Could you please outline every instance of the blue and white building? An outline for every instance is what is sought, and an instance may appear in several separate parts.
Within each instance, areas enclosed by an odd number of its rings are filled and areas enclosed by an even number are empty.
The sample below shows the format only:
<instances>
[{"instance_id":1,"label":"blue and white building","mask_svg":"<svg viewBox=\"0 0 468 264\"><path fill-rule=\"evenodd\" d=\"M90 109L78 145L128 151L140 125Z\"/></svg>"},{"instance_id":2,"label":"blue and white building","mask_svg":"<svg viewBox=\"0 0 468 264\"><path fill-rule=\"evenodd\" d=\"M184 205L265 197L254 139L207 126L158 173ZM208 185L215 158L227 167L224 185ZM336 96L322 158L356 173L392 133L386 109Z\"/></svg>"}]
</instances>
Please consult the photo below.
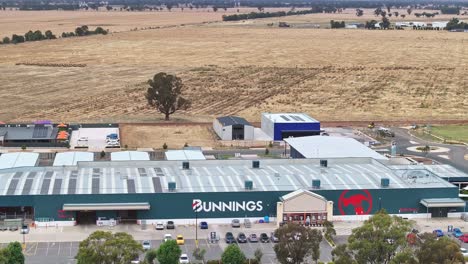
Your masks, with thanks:
<instances>
[{"instance_id":1,"label":"blue and white building","mask_svg":"<svg viewBox=\"0 0 468 264\"><path fill-rule=\"evenodd\" d=\"M320 122L304 113L262 113L261 125L261 129L270 137L275 141L283 140L284 138L309 136L316 135L320 135Z\"/></svg>"}]
</instances>

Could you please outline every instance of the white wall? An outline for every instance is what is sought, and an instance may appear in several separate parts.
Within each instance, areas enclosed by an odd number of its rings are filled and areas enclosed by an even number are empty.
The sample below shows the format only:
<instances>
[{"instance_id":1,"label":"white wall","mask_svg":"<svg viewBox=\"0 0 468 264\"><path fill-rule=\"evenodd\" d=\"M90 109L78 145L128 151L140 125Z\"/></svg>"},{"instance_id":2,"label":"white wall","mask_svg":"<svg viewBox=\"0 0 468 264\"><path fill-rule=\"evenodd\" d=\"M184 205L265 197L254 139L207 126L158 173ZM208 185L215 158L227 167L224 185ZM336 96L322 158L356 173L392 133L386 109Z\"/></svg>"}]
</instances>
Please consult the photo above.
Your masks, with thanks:
<instances>
[{"instance_id":1,"label":"white wall","mask_svg":"<svg viewBox=\"0 0 468 264\"><path fill-rule=\"evenodd\" d=\"M274 125L273 121L268 118L267 118L265 113L262 113L261 126L261 128L264 132L266 134L269 136L273 139L274 137Z\"/></svg>"},{"instance_id":2,"label":"white wall","mask_svg":"<svg viewBox=\"0 0 468 264\"><path fill-rule=\"evenodd\" d=\"M208 219L202 218L198 218L198 224L203 221L207 221L208 225L213 224L224 224L229 225L233 219L239 219L242 225L244 220L245 219L249 219L253 225L259 221L259 220L263 220L263 217L257 217L243 218L239 217L237 218L206 218ZM175 225L195 225L196 221L195 217L190 219L146 219L146 223L147 225L151 225L155 224L160 221L166 224L168 220L174 221ZM272 223L276 223L276 218L274 217L269 217L269 222ZM138 220L137 223L141 225L141 220Z\"/></svg>"},{"instance_id":3,"label":"white wall","mask_svg":"<svg viewBox=\"0 0 468 264\"><path fill-rule=\"evenodd\" d=\"M74 226L76 225L76 221L59 221L41 222L35 221L35 225L38 227L43 227L52 228L68 226Z\"/></svg>"},{"instance_id":4,"label":"white wall","mask_svg":"<svg viewBox=\"0 0 468 264\"><path fill-rule=\"evenodd\" d=\"M246 125L245 127L244 125L244 140L254 140L254 128L255 127Z\"/></svg>"},{"instance_id":5,"label":"white wall","mask_svg":"<svg viewBox=\"0 0 468 264\"><path fill-rule=\"evenodd\" d=\"M214 119L213 124L213 128L216 133L221 140L232 140L232 126L225 126L223 127L221 123L216 119Z\"/></svg>"}]
</instances>

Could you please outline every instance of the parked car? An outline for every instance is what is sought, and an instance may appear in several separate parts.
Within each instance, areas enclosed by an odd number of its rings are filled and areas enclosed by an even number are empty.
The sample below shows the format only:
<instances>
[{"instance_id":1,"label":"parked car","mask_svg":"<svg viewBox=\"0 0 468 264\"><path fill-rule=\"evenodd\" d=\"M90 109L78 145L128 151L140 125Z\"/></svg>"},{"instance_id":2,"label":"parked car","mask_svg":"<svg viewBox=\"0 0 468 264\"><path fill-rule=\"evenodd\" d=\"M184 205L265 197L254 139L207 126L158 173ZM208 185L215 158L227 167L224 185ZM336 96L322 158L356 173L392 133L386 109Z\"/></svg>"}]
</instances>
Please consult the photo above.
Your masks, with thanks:
<instances>
[{"instance_id":1,"label":"parked car","mask_svg":"<svg viewBox=\"0 0 468 264\"><path fill-rule=\"evenodd\" d=\"M273 233L275 232L271 232L270 234L270 238L271 242L276 243L280 242L279 241L279 238Z\"/></svg>"},{"instance_id":2,"label":"parked car","mask_svg":"<svg viewBox=\"0 0 468 264\"><path fill-rule=\"evenodd\" d=\"M233 219L231 223L231 226L234 228L240 228L241 224L240 225L240 220L238 219Z\"/></svg>"},{"instance_id":3,"label":"parked car","mask_svg":"<svg viewBox=\"0 0 468 264\"><path fill-rule=\"evenodd\" d=\"M200 222L200 229L208 229L208 223L204 221Z\"/></svg>"},{"instance_id":4,"label":"parked car","mask_svg":"<svg viewBox=\"0 0 468 264\"><path fill-rule=\"evenodd\" d=\"M190 263L190 262L189 258L187 254L181 254L180 258L179 259L179 263L182 264L186 264Z\"/></svg>"},{"instance_id":5,"label":"parked car","mask_svg":"<svg viewBox=\"0 0 468 264\"><path fill-rule=\"evenodd\" d=\"M175 229L175 225L173 221L167 221L166 228L167 229Z\"/></svg>"},{"instance_id":6,"label":"parked car","mask_svg":"<svg viewBox=\"0 0 468 264\"><path fill-rule=\"evenodd\" d=\"M239 233L237 237L237 242L240 243L245 243L247 242L247 238L245 234L243 233Z\"/></svg>"},{"instance_id":7,"label":"parked car","mask_svg":"<svg viewBox=\"0 0 468 264\"><path fill-rule=\"evenodd\" d=\"M20 232L22 234L28 234L29 232L29 226L27 225L22 225Z\"/></svg>"},{"instance_id":8,"label":"parked car","mask_svg":"<svg viewBox=\"0 0 468 264\"><path fill-rule=\"evenodd\" d=\"M439 229L437 229L433 231L433 235L434 234L438 237L443 237L444 235L443 231Z\"/></svg>"},{"instance_id":9,"label":"parked car","mask_svg":"<svg viewBox=\"0 0 468 264\"><path fill-rule=\"evenodd\" d=\"M18 230L18 226L12 226L8 228L10 229L8 230L13 231L17 231Z\"/></svg>"},{"instance_id":10,"label":"parked car","mask_svg":"<svg viewBox=\"0 0 468 264\"><path fill-rule=\"evenodd\" d=\"M225 236L225 240L227 244L235 243L236 241L232 233L233 232L227 232Z\"/></svg>"},{"instance_id":11,"label":"parked car","mask_svg":"<svg viewBox=\"0 0 468 264\"><path fill-rule=\"evenodd\" d=\"M462 234L463 236L463 232L459 229L461 228L454 228L452 234L457 238L461 236Z\"/></svg>"},{"instance_id":12,"label":"parked car","mask_svg":"<svg viewBox=\"0 0 468 264\"><path fill-rule=\"evenodd\" d=\"M268 243L270 240L267 234L265 233L261 233L260 236L260 241L263 243Z\"/></svg>"},{"instance_id":13,"label":"parked car","mask_svg":"<svg viewBox=\"0 0 468 264\"><path fill-rule=\"evenodd\" d=\"M468 250L464 248L460 248L462 254L465 258L468 257Z\"/></svg>"},{"instance_id":14,"label":"parked car","mask_svg":"<svg viewBox=\"0 0 468 264\"><path fill-rule=\"evenodd\" d=\"M183 236L181 235L177 235L176 239L177 245L184 245L185 241Z\"/></svg>"},{"instance_id":15,"label":"parked car","mask_svg":"<svg viewBox=\"0 0 468 264\"><path fill-rule=\"evenodd\" d=\"M9 229L5 226L4 225L0 226L0 231L6 231Z\"/></svg>"},{"instance_id":16,"label":"parked car","mask_svg":"<svg viewBox=\"0 0 468 264\"><path fill-rule=\"evenodd\" d=\"M251 221L248 219L244 219L244 227L247 228L251 228Z\"/></svg>"},{"instance_id":17,"label":"parked car","mask_svg":"<svg viewBox=\"0 0 468 264\"><path fill-rule=\"evenodd\" d=\"M252 243L254 243L258 242L258 238L256 234L250 234L248 238L248 241Z\"/></svg>"},{"instance_id":18,"label":"parked car","mask_svg":"<svg viewBox=\"0 0 468 264\"><path fill-rule=\"evenodd\" d=\"M164 226L163 222L160 221L156 223L155 229L158 230L164 230Z\"/></svg>"},{"instance_id":19,"label":"parked car","mask_svg":"<svg viewBox=\"0 0 468 264\"><path fill-rule=\"evenodd\" d=\"M163 241L164 239L164 242L166 242L173 239L171 234L165 234L164 237Z\"/></svg>"},{"instance_id":20,"label":"parked car","mask_svg":"<svg viewBox=\"0 0 468 264\"><path fill-rule=\"evenodd\" d=\"M468 243L468 233L461 235L458 239L463 242L466 243Z\"/></svg>"},{"instance_id":21,"label":"parked car","mask_svg":"<svg viewBox=\"0 0 468 264\"><path fill-rule=\"evenodd\" d=\"M148 250L151 249L151 245L150 241L146 240L144 241L143 241L142 245L144 250Z\"/></svg>"}]
</instances>

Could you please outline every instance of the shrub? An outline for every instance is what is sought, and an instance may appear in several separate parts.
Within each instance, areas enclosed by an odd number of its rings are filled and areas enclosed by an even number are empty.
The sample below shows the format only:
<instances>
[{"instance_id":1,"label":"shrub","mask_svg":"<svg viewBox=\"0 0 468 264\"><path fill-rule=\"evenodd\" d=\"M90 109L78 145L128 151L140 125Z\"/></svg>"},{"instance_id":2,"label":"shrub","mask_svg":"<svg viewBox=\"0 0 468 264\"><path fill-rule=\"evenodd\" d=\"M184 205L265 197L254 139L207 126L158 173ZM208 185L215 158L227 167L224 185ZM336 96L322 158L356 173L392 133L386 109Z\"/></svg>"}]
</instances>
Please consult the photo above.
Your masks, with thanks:
<instances>
[{"instance_id":1,"label":"shrub","mask_svg":"<svg viewBox=\"0 0 468 264\"><path fill-rule=\"evenodd\" d=\"M23 151L27 149L27 146L26 145L22 145L21 148Z\"/></svg>"},{"instance_id":2,"label":"shrub","mask_svg":"<svg viewBox=\"0 0 468 264\"><path fill-rule=\"evenodd\" d=\"M165 142L162 147L164 150L168 149L168 146Z\"/></svg>"},{"instance_id":3,"label":"shrub","mask_svg":"<svg viewBox=\"0 0 468 264\"><path fill-rule=\"evenodd\" d=\"M106 155L105 151L103 151L105 150L101 151L100 156L101 159L105 157Z\"/></svg>"}]
</instances>

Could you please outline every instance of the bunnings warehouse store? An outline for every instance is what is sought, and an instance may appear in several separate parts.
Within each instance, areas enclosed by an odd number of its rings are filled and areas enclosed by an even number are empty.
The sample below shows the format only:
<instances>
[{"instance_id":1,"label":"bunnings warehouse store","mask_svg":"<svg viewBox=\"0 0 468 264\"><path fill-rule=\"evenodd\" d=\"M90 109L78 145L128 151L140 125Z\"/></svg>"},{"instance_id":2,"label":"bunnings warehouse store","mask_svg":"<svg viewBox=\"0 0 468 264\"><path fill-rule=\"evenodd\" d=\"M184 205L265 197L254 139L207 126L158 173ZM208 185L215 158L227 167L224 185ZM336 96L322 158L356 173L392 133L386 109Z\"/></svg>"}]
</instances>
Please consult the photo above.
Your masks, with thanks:
<instances>
[{"instance_id":1,"label":"bunnings warehouse store","mask_svg":"<svg viewBox=\"0 0 468 264\"><path fill-rule=\"evenodd\" d=\"M195 218L206 219L211 223L229 222L232 218L250 218L255 221L267 216L272 220L319 223L326 219L333 220L362 219L364 215L370 215L382 208L393 214L400 214L406 217L437 217L458 216L465 211L465 202L458 198L458 188L441 178L448 176L468 177L463 173L445 164L436 170L430 165L413 167L390 166L369 158L346 158L322 160L310 159L268 160L252 161L242 160L181 162L177 161L137 161L79 162L77 166L47 167L26 167L0 170L0 211L2 215L31 218L39 225L48 224L60 225L95 224L98 217L103 217L138 223L145 219L147 223L169 219L182 223L193 223Z\"/></svg>"}]
</instances>

